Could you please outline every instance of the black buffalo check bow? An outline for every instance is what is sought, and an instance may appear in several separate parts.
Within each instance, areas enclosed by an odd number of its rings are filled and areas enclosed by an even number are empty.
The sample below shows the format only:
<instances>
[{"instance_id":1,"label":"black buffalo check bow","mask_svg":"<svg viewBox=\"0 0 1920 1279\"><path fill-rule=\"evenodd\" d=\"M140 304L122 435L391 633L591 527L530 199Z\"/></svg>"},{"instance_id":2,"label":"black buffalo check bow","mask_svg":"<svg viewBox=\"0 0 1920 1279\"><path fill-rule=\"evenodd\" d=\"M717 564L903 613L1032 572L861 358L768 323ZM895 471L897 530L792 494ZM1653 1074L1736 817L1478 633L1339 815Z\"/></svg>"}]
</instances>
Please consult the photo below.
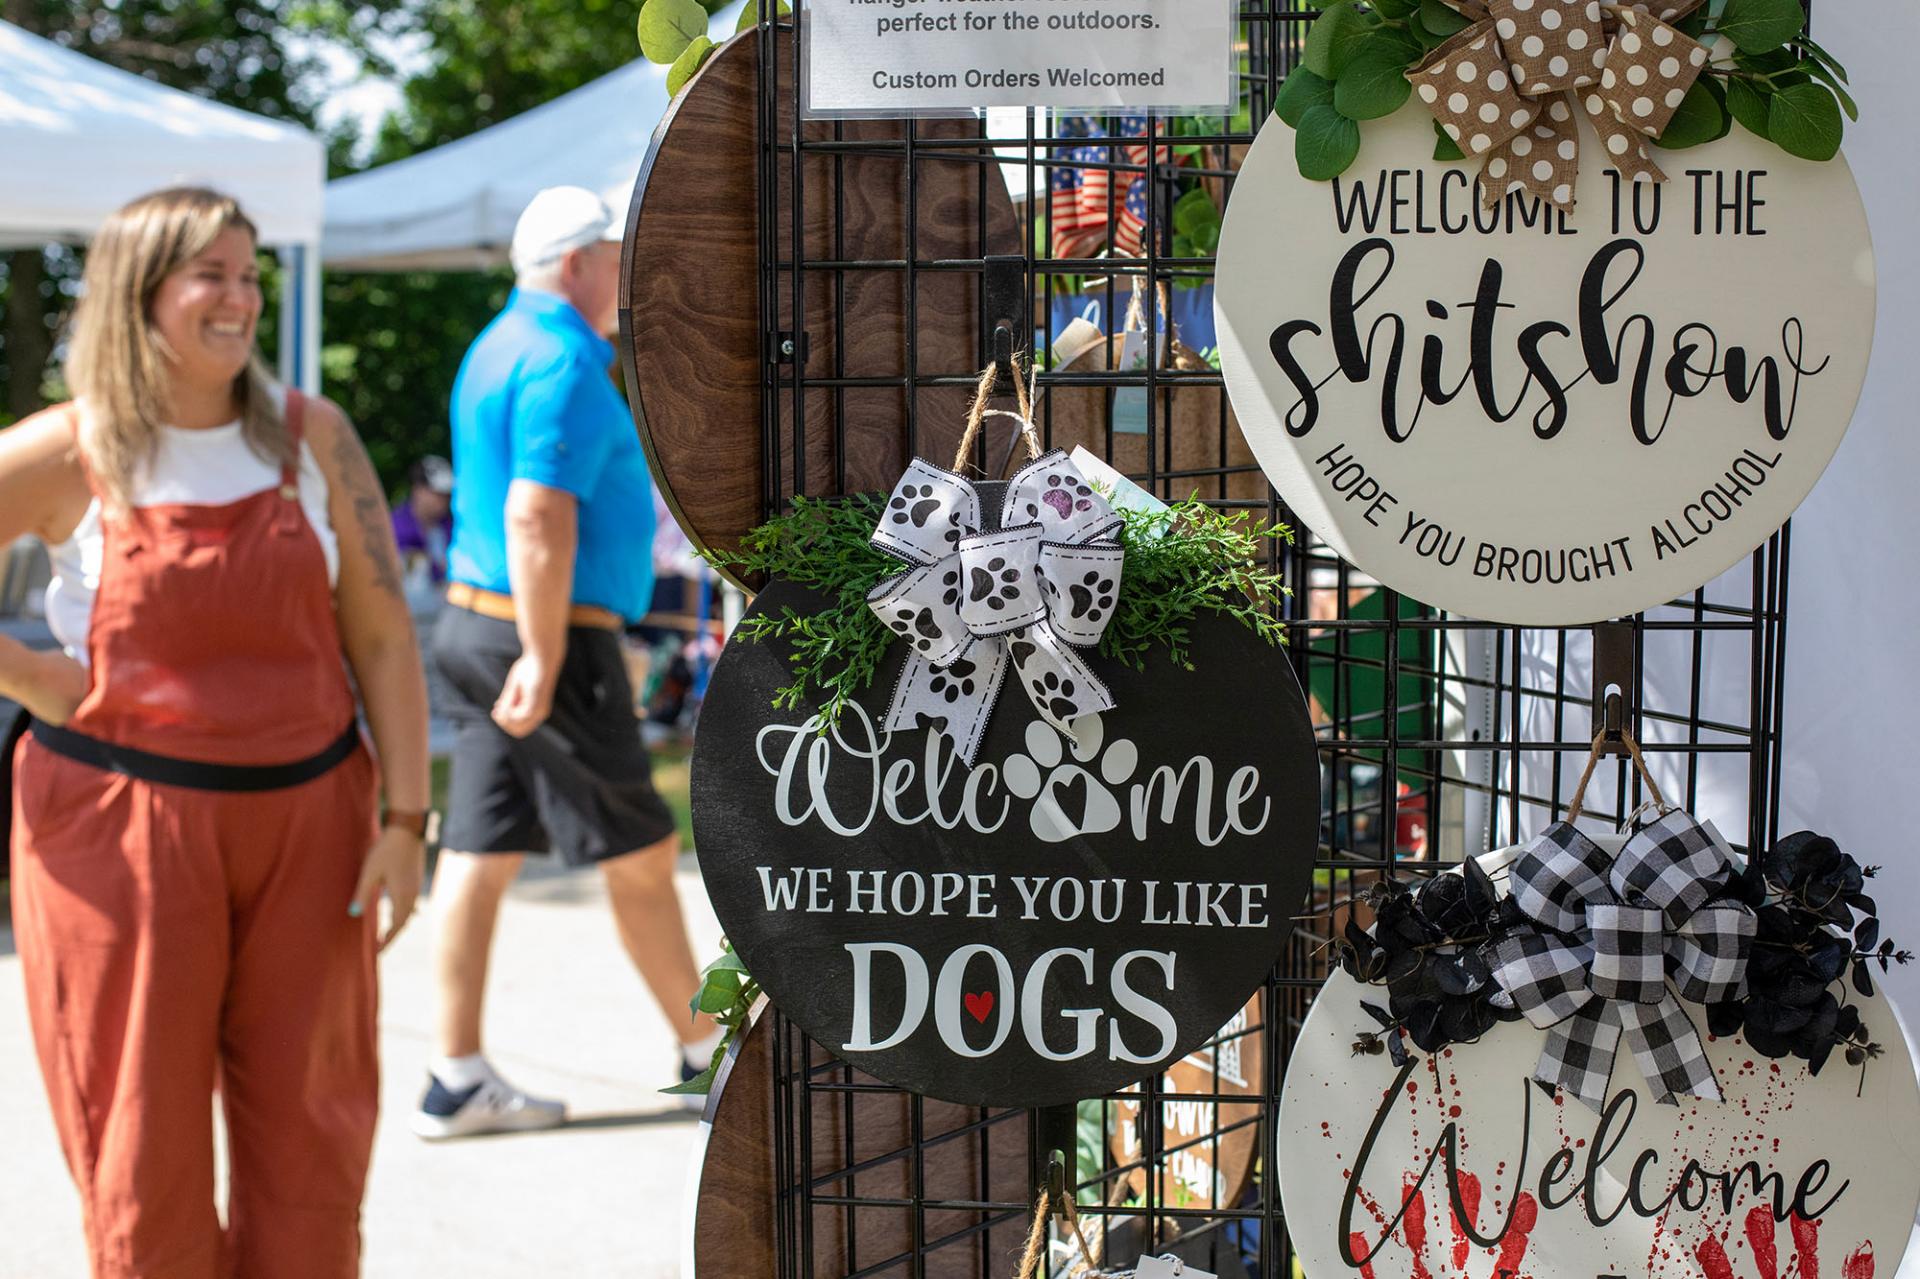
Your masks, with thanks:
<instances>
[{"instance_id":1,"label":"black buffalo check bow","mask_svg":"<svg viewBox=\"0 0 1920 1279\"><path fill-rule=\"evenodd\" d=\"M982 532L982 498L969 480L916 458L887 501L871 545L911 566L875 587L867 601L881 621L913 646L883 725L889 730L914 728L924 717L938 720L961 760L972 763L1008 667L1042 718L1070 737L1073 719L1113 708L1111 693L1073 649L1097 644L1113 616L1125 553L1115 537L1122 521L1064 454L1056 449L1033 459L1008 482L997 531Z\"/></svg>"},{"instance_id":2,"label":"black buffalo check bow","mask_svg":"<svg viewBox=\"0 0 1920 1279\"><path fill-rule=\"evenodd\" d=\"M1702 1004L1735 999L1743 984L1757 920L1743 903L1713 900L1734 876L1729 852L1711 830L1681 811L1669 811L1635 833L1612 859L1568 821L1554 824L1532 841L1510 868L1511 897L1533 926L1498 943L1493 978L1533 1025L1549 1032L1534 1077L1567 1090L1597 1111L1604 1100L1622 1033L1659 1102L1674 1103L1680 1094L1718 1102L1722 1093L1694 1026L1675 997Z\"/></svg>"}]
</instances>

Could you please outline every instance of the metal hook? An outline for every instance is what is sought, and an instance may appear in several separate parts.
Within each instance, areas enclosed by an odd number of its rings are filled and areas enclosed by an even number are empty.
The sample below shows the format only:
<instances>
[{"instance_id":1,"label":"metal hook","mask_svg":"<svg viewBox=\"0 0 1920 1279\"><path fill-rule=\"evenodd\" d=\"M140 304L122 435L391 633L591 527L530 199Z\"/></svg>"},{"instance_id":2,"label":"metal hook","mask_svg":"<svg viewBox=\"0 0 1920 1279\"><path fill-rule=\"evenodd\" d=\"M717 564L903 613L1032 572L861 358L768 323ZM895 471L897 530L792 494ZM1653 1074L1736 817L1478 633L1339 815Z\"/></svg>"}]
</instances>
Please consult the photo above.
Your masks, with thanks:
<instances>
[{"instance_id":1,"label":"metal hook","mask_svg":"<svg viewBox=\"0 0 1920 1279\"><path fill-rule=\"evenodd\" d=\"M1014 327L1006 321L1000 321L995 325L992 336L992 357L1001 377L1010 379L1018 376L1012 363L1014 352Z\"/></svg>"},{"instance_id":2,"label":"metal hook","mask_svg":"<svg viewBox=\"0 0 1920 1279\"><path fill-rule=\"evenodd\" d=\"M1017 340L1018 331L1024 320L1029 300L1025 258L1019 255L989 255L983 259L983 274L981 290L982 324L1000 380L1006 385L1016 376L1012 363L1013 354L1024 344Z\"/></svg>"},{"instance_id":3,"label":"metal hook","mask_svg":"<svg viewBox=\"0 0 1920 1279\"><path fill-rule=\"evenodd\" d=\"M1624 716L1625 698L1617 687L1609 685L1604 695L1602 736L1610 743L1621 741L1624 729Z\"/></svg>"},{"instance_id":4,"label":"metal hook","mask_svg":"<svg viewBox=\"0 0 1920 1279\"><path fill-rule=\"evenodd\" d=\"M1072 1104L1036 1108L1031 1112L1033 1122L1030 1170L1032 1174L1033 1198L1037 1202L1043 1189L1048 1197L1051 1215L1058 1217L1071 1217L1072 1200L1078 1173L1075 1158L1077 1108Z\"/></svg>"},{"instance_id":5,"label":"metal hook","mask_svg":"<svg viewBox=\"0 0 1920 1279\"><path fill-rule=\"evenodd\" d=\"M1592 698L1593 702L1593 736L1599 740L1598 749L1602 755L1628 755L1624 740L1632 717L1630 698L1633 685L1635 638L1632 623L1623 621L1597 623L1593 628Z\"/></svg>"}]
</instances>

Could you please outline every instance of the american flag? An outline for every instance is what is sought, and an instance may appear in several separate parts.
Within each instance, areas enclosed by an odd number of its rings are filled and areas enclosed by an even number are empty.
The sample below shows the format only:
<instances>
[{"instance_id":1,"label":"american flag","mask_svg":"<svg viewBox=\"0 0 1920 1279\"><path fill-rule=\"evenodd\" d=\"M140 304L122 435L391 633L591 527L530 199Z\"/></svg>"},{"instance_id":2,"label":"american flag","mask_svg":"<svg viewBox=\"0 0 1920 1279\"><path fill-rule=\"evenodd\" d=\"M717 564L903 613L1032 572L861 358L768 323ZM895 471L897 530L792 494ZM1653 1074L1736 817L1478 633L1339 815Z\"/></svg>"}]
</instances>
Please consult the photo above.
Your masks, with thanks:
<instances>
[{"instance_id":1,"label":"american flag","mask_svg":"<svg viewBox=\"0 0 1920 1279\"><path fill-rule=\"evenodd\" d=\"M1119 144L1093 142L1109 136L1091 116L1062 117L1056 124L1056 137L1089 140L1085 145L1064 149L1067 164L1054 167L1050 184L1053 233L1051 254L1057 258L1094 256L1107 246L1111 227L1111 251L1114 256L1142 257L1150 188L1144 171L1150 149L1143 143ZM1112 139L1144 138L1149 130L1146 115L1118 116ZM1079 168L1074 165L1139 165L1143 171L1136 174L1104 168ZM1171 146L1159 147L1158 164L1175 163Z\"/></svg>"},{"instance_id":2,"label":"american flag","mask_svg":"<svg viewBox=\"0 0 1920 1279\"><path fill-rule=\"evenodd\" d=\"M1070 163L1051 168L1050 193L1052 233L1050 254L1057 259L1095 255L1106 243L1106 172L1073 166L1105 162L1107 148L1090 144L1055 151ZM1062 117L1056 124L1056 136L1065 139L1089 139L1105 136L1099 125L1087 116ZM1089 198L1089 184L1094 177L1100 179L1102 189L1098 205Z\"/></svg>"}]
</instances>

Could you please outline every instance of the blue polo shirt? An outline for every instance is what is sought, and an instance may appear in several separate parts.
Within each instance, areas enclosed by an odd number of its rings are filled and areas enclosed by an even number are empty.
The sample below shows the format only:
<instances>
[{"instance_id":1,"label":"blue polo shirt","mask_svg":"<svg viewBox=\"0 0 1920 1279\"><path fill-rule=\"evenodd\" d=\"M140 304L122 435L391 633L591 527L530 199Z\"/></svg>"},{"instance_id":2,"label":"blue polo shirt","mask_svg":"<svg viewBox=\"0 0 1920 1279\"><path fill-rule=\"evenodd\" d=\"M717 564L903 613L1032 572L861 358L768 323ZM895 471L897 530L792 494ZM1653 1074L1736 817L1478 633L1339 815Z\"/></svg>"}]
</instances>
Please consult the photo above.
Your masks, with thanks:
<instances>
[{"instance_id":1,"label":"blue polo shirt","mask_svg":"<svg viewBox=\"0 0 1920 1279\"><path fill-rule=\"evenodd\" d=\"M632 418L609 373L614 352L568 301L553 294L515 289L506 307L473 342L459 370L452 397L453 533L449 553L450 579L502 594L510 591L505 534L505 509L510 482L520 478L570 493L578 500L578 542L573 575L572 602L603 607L633 621L647 613L653 585L652 548L655 526L650 475Z\"/></svg>"}]
</instances>

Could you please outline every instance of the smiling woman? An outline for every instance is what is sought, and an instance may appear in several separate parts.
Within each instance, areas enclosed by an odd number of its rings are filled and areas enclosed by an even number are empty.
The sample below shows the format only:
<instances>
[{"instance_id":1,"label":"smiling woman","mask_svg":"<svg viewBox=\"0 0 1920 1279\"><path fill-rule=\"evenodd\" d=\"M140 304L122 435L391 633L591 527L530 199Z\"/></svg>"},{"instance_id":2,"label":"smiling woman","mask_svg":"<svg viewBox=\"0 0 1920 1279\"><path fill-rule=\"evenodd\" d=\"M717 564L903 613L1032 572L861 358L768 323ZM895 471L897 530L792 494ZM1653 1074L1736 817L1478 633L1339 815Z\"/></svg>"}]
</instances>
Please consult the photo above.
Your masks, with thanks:
<instances>
[{"instance_id":1,"label":"smiling woman","mask_svg":"<svg viewBox=\"0 0 1920 1279\"><path fill-rule=\"evenodd\" d=\"M354 430L335 406L271 384L253 349L261 303L254 228L231 199L201 188L158 191L119 210L92 242L67 372L79 397L0 433L0 544L30 532L49 544L55 572L46 610L66 655L34 654L0 636L0 688L37 717L14 757L14 919L37 1049L61 1140L82 1192L95 1274L343 1279L359 1272L358 1216L377 1105L374 954L408 918L420 885L427 784L424 682L382 496ZM230 1139L228 1224L216 1216L210 1111L217 1079ZM377 748L377 766L357 724L355 685ZM371 916L384 893L393 911L383 938ZM384 782L387 815L376 830L378 783Z\"/></svg>"},{"instance_id":2,"label":"smiling woman","mask_svg":"<svg viewBox=\"0 0 1920 1279\"><path fill-rule=\"evenodd\" d=\"M136 469L152 457L163 421L187 430L230 422L238 407L243 438L252 451L279 462L290 456L284 419L270 401L268 377L254 349L254 333L262 303L253 226L228 199L206 208L170 208L183 193L164 192L135 203L96 240L94 257L103 259L87 273L88 304L76 325L67 374L76 394L90 409L84 448L94 481L116 500L127 500Z\"/></svg>"}]
</instances>

